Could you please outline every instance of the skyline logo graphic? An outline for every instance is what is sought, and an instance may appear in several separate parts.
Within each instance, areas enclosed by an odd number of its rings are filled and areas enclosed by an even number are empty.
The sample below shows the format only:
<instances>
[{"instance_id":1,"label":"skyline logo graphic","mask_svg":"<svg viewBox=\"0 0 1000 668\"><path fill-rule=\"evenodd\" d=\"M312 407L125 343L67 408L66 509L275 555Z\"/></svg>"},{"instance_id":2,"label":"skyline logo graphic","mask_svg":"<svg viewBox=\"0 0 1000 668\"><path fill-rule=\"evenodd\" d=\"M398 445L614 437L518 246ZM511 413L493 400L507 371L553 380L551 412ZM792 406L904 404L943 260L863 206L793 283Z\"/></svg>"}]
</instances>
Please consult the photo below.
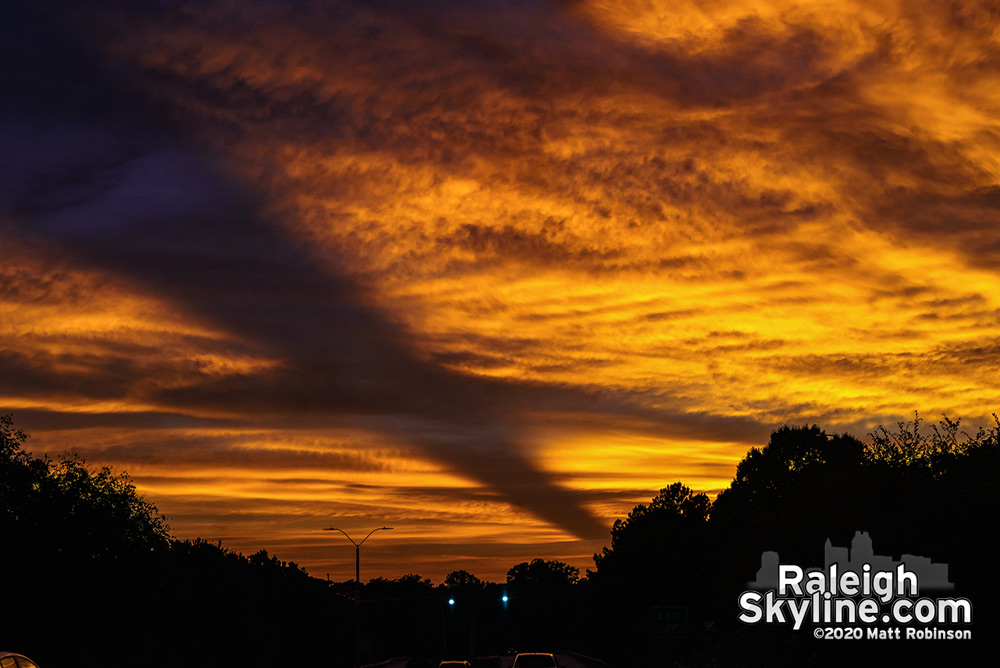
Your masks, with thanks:
<instances>
[{"instance_id":1,"label":"skyline logo graphic","mask_svg":"<svg viewBox=\"0 0 1000 668\"><path fill-rule=\"evenodd\" d=\"M871 537L867 532L856 531L850 548L835 547L828 538L825 544L823 568L803 568L795 564L782 564L776 551L764 551L755 581L747 583L748 589L739 596L739 620L747 624L791 624L795 631L807 623L813 625L813 636L818 639L933 639L952 640L971 639L971 629L967 628L972 622L972 603L966 598L934 598L923 595L929 592L952 591L956 586L949 580L948 565L918 555L904 554L897 560L889 556L875 554Z\"/></svg>"},{"instance_id":2,"label":"skyline logo graphic","mask_svg":"<svg viewBox=\"0 0 1000 668\"><path fill-rule=\"evenodd\" d=\"M949 581L948 564L935 563L929 558L917 555L903 554L896 561L890 556L875 554L872 540L867 531L856 531L849 548L833 546L831 540L827 539L824 548L824 571L829 578L831 573L854 573L862 577L865 564L870 566L871 571L878 572L896 571L899 566L904 566L906 571L914 574L918 577L920 591L952 591L955 585ZM777 588L779 580L779 553L772 551L765 551L761 557L761 567L757 572L755 581L747 583L748 588L763 591ZM805 573L814 573L821 569L810 568Z\"/></svg>"}]
</instances>

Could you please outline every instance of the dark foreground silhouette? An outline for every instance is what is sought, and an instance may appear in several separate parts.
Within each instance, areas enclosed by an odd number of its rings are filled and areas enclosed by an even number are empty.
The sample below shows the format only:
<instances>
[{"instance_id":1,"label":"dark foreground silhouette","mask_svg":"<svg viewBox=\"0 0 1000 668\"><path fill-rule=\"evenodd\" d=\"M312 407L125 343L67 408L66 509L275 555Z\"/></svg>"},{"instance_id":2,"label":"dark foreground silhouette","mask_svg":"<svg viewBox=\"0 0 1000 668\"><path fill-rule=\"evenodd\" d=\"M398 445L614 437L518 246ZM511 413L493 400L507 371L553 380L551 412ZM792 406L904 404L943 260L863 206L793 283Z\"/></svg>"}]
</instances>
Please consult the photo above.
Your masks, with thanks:
<instances>
[{"instance_id":1,"label":"dark foreground silhouette","mask_svg":"<svg viewBox=\"0 0 1000 668\"><path fill-rule=\"evenodd\" d=\"M1000 426L968 435L947 418L928 431L918 420L872 434L867 444L847 435L829 436L817 427L785 427L774 432L766 447L752 449L740 463L732 484L713 501L677 482L614 523L610 542L584 577L564 563L538 559L512 566L504 583L484 582L468 571L454 571L438 586L419 576L331 584L262 552L246 557L209 542L173 540L156 508L140 498L126 477L107 470L91 471L76 457L55 462L31 457L21 448L25 438L4 416L0 420L0 527L4 602L0 646L30 655L44 668L104 666L248 666L277 662L311 666L352 666L359 657L365 663L410 656L409 665L434 665L440 659L465 659L479 665L502 666L509 649L544 652L575 650L576 664L597 666L596 655L615 665L768 666L839 665L846 661L940 663L971 658L989 642L996 617L997 476L1000 471ZM950 597L968 597L975 611L969 640L852 639L815 640L813 624L793 631L788 624L741 624L737 599L759 572L763 552L778 552L782 563L822 567L826 541L846 547L858 531L868 532L878 555L920 555L949 566Z\"/></svg>"}]
</instances>

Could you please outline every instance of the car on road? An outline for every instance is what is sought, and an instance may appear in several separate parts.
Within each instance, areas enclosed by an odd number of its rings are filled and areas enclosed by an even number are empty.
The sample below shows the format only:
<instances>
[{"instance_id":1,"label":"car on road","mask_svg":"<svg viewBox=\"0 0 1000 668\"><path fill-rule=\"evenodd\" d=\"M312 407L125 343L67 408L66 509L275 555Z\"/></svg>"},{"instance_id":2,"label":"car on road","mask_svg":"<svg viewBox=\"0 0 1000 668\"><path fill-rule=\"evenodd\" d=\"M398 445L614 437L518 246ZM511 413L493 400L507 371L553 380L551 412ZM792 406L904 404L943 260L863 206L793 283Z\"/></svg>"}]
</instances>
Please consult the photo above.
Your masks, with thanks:
<instances>
[{"instance_id":1,"label":"car on road","mask_svg":"<svg viewBox=\"0 0 1000 668\"><path fill-rule=\"evenodd\" d=\"M467 661L461 660L449 660L445 661L441 661L438 665L438 668L471 668L471 664Z\"/></svg>"},{"instance_id":2,"label":"car on road","mask_svg":"<svg viewBox=\"0 0 1000 668\"><path fill-rule=\"evenodd\" d=\"M520 653L516 655L512 668L559 668L557 663L553 654L549 653Z\"/></svg>"},{"instance_id":3,"label":"car on road","mask_svg":"<svg viewBox=\"0 0 1000 668\"><path fill-rule=\"evenodd\" d=\"M5 651L0 653L0 668L38 668L37 664L23 655Z\"/></svg>"}]
</instances>

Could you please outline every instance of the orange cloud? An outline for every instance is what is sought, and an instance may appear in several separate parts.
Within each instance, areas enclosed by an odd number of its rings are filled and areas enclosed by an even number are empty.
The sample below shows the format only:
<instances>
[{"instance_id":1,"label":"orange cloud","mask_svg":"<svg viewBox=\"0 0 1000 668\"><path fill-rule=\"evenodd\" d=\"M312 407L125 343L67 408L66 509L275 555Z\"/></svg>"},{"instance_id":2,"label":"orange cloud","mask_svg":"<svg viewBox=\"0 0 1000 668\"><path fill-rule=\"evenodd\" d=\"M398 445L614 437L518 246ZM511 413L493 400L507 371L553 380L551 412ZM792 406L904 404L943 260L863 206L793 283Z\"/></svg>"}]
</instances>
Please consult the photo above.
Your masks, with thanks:
<instances>
[{"instance_id":1,"label":"orange cloud","mask_svg":"<svg viewBox=\"0 0 1000 668\"><path fill-rule=\"evenodd\" d=\"M114 438L92 456L130 469L186 536L202 532L248 548L287 545L290 557L321 573L331 566L326 537L310 533L330 517L398 524L379 568L399 568L407 549L440 576L461 556L474 556L502 575L502 557L563 556L586 568L593 532L676 478L709 492L725 487L741 454L779 424L807 422L857 433L922 412L981 418L995 409L999 229L996 16L982 2L709 2L545 3L419 7L259 3L122 14L76 10L70 30L117 79L100 83L139 101L87 121L49 113L46 129L18 135L63 138L13 171L1 213L23 246L7 253L1 277L6 404L28 413L45 446Z\"/></svg>"}]
</instances>

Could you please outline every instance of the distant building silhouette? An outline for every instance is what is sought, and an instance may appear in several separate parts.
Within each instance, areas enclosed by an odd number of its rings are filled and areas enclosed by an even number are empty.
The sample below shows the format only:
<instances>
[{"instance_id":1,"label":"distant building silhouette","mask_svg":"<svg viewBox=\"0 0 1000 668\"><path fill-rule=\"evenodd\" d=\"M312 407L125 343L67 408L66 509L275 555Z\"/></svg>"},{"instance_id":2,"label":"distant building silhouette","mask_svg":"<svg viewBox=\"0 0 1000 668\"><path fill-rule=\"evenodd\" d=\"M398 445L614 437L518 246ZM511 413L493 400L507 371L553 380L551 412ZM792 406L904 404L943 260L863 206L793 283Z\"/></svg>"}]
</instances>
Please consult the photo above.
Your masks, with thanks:
<instances>
[{"instance_id":1,"label":"distant building silhouette","mask_svg":"<svg viewBox=\"0 0 1000 668\"><path fill-rule=\"evenodd\" d=\"M761 557L761 566L756 574L756 580L747 584L749 588L761 591L766 591L778 588L778 576L779 556L777 552L773 551L764 551Z\"/></svg>"},{"instance_id":2,"label":"distant building silhouette","mask_svg":"<svg viewBox=\"0 0 1000 668\"><path fill-rule=\"evenodd\" d=\"M870 564L872 572L885 571L893 571L902 563L907 570L917 575L920 592L931 590L951 590L955 585L949 581L947 564L934 563L928 558L904 553L897 562L889 556L874 554L872 539L867 532L857 531L854 536L850 548L833 546L829 538L826 540L824 552L824 572L829 577L831 566L836 564L840 573L853 572L861 576L864 564ZM757 572L755 581L748 583L749 588L762 591L778 588L778 567L780 563L778 552L766 551L761 555L761 567ZM808 573L822 569L811 568L804 571Z\"/></svg>"}]
</instances>

